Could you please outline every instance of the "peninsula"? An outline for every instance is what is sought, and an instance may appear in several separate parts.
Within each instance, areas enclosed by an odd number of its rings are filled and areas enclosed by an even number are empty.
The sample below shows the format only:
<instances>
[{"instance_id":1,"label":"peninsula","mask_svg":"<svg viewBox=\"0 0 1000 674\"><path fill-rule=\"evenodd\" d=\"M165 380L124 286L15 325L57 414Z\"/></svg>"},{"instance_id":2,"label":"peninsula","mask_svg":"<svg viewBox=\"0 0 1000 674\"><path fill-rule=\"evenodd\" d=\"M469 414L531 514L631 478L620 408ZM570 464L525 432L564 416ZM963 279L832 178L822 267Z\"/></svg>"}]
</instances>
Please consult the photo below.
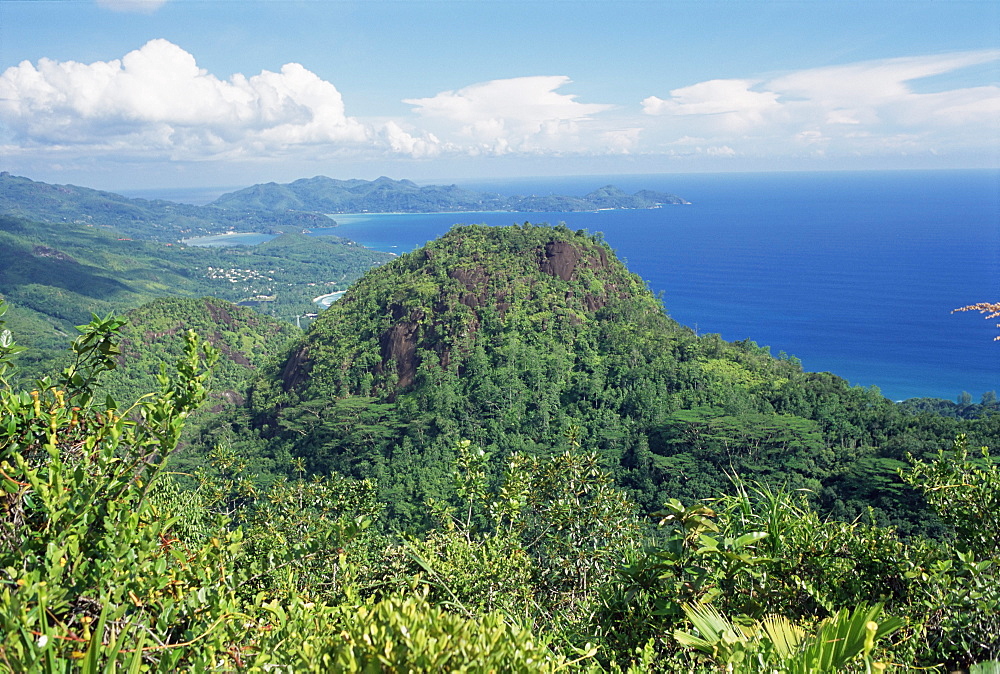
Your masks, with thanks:
<instances>
[{"instance_id":1,"label":"peninsula","mask_svg":"<svg viewBox=\"0 0 1000 674\"><path fill-rule=\"evenodd\" d=\"M92 227L117 233L118 237L177 243L180 239L233 232L251 232L271 234L334 226L335 222L321 214L313 212L262 210L238 212L211 206L198 206L177 202L126 197L120 194L71 185L54 185L0 171L0 215L56 224Z\"/></svg>"}]
</instances>

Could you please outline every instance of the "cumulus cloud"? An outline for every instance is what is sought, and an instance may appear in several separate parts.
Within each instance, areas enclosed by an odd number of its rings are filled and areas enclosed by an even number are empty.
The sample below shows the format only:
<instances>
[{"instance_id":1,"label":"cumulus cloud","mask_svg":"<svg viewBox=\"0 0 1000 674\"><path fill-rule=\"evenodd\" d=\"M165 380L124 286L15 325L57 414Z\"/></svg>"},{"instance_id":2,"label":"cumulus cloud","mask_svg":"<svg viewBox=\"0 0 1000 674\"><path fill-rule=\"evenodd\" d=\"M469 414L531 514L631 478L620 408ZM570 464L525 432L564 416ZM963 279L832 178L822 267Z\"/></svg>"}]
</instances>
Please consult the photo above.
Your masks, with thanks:
<instances>
[{"instance_id":1,"label":"cumulus cloud","mask_svg":"<svg viewBox=\"0 0 1000 674\"><path fill-rule=\"evenodd\" d=\"M930 153L937 149L997 152L1000 145L1000 86L941 85L954 70L1000 60L1000 49L881 60L797 71L769 77L713 79L647 97L635 108L581 101L566 91L572 80L562 75L489 80L424 97L403 99L413 112L392 119L351 117L339 89L299 63L287 63L275 71L219 77L198 66L195 57L170 41L156 39L118 59L86 63L45 59L21 63L0 73L0 156L54 162L92 157L183 161L285 158L298 160L414 158L422 159L512 155L563 156L608 155L659 155L671 157L710 157L843 156Z\"/></svg>"},{"instance_id":2,"label":"cumulus cloud","mask_svg":"<svg viewBox=\"0 0 1000 674\"><path fill-rule=\"evenodd\" d=\"M447 147L433 134L427 133L415 135L406 130L394 121L388 121L381 128L379 135L379 143L384 147L388 147L393 153L405 155L417 158L426 158L440 155Z\"/></svg>"},{"instance_id":3,"label":"cumulus cloud","mask_svg":"<svg viewBox=\"0 0 1000 674\"><path fill-rule=\"evenodd\" d=\"M934 142L953 146L998 141L997 115L1000 111L1000 87L993 85L922 92L915 88L913 82L971 66L1000 60L1000 49L888 59L802 70L767 79L732 79L708 81L670 91L669 97L649 96L641 102L644 114L662 119L660 129L667 128L679 135L699 135L747 148L767 140L773 153L805 146L845 152L877 152L906 145L918 149L922 143L929 149Z\"/></svg>"},{"instance_id":4,"label":"cumulus cloud","mask_svg":"<svg viewBox=\"0 0 1000 674\"><path fill-rule=\"evenodd\" d=\"M346 115L344 103L338 89L297 63L285 64L279 72L264 71L250 78L239 73L224 81L198 67L194 56L166 40L156 39L116 60L87 64L42 59L36 64L25 61L0 73L0 122L9 141L21 146L77 146L140 153L164 150L174 157L193 159L222 155L233 156L282 151L297 146L348 146L368 141L371 132L362 123Z\"/></svg>"},{"instance_id":5,"label":"cumulus cloud","mask_svg":"<svg viewBox=\"0 0 1000 674\"><path fill-rule=\"evenodd\" d=\"M597 114L612 109L612 105L577 102L575 95L558 93L558 89L572 81L566 76L530 76L477 83L454 91L445 91L428 98L404 99L436 134L448 140L448 146L471 153L496 154L593 150L601 137L618 146L628 143L628 133L608 136L591 123Z\"/></svg>"},{"instance_id":6,"label":"cumulus cloud","mask_svg":"<svg viewBox=\"0 0 1000 674\"><path fill-rule=\"evenodd\" d=\"M752 80L733 79L723 80L719 79L704 82L671 91L671 99L666 100L651 96L642 101L643 112L652 115L676 115L680 116L699 115L717 116L722 125L732 128L741 128L759 123L769 114L777 110L782 106L777 102L778 94L770 91L755 91L751 88L757 83Z\"/></svg>"}]
</instances>

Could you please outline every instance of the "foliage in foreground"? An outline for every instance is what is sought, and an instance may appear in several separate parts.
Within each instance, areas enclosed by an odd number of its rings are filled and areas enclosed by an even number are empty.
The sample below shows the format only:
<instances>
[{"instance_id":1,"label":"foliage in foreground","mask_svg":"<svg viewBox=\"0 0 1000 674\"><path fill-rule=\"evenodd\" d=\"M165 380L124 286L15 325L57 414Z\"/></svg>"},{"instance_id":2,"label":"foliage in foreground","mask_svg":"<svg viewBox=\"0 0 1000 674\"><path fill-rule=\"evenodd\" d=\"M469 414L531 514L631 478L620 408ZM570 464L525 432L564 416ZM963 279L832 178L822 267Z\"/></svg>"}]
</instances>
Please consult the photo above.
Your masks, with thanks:
<instances>
[{"instance_id":1,"label":"foliage in foreground","mask_svg":"<svg viewBox=\"0 0 1000 674\"><path fill-rule=\"evenodd\" d=\"M737 481L732 494L688 506L672 498L657 515L661 527L643 527L627 497L570 434L565 452L545 457L510 456L502 481L487 480L485 453L467 441L455 447L455 498L429 505L438 527L400 537L375 529L380 509L376 484L339 477L279 481L266 490L241 479L240 457L220 446L195 492L184 492L163 467L187 417L204 399L206 368L217 358L212 348L190 333L175 377L160 376L159 389L126 410L92 394L102 374L116 365L119 318L94 319L73 346L73 365L31 391L14 391L4 383L15 340L0 328L0 668L14 672L127 671L536 671L581 670L826 672L871 671L902 665L967 667L1000 654L997 512L1000 508L1000 472L986 451L972 456L964 439L932 460L915 460L903 474L941 513L951 537L946 543L919 538L904 540L891 528L821 519L805 500L783 491Z\"/></svg>"},{"instance_id":2,"label":"foliage in foreground","mask_svg":"<svg viewBox=\"0 0 1000 674\"><path fill-rule=\"evenodd\" d=\"M695 606L684 605L684 612L697 631L696 636L679 630L673 634L679 643L707 653L727 663L731 671L753 673L765 671L780 671L795 674L823 671L842 671L860 657L867 672L884 670L885 665L872 660L875 641L896 631L905 624L899 617L881 621L881 607L860 607L851 612L845 609L820 622L812 634L780 615L769 615L760 621L747 625L736 624L721 615L711 605Z\"/></svg>"},{"instance_id":3,"label":"foliage in foreground","mask_svg":"<svg viewBox=\"0 0 1000 674\"><path fill-rule=\"evenodd\" d=\"M335 575L345 566L343 548L364 526L354 488L347 515L337 510L338 484L325 488L302 484L289 489L280 485L254 503L236 503L234 491L208 490L195 496L181 493L162 470L164 458L175 448L185 418L205 398L205 368L217 354L190 332L176 378L161 377L159 391L120 411L111 399L96 403L91 391L102 373L115 367L117 318L95 319L73 345L76 361L62 376L26 393L0 388L0 483L4 512L0 529L0 665L10 671L141 671L214 670L265 671L269 665L291 666L295 671L439 671L443 668L474 671L550 671L566 661L543 640L493 614L464 619L429 604L419 594L376 601L359 599ZM0 358L4 372L17 346L5 331ZM313 595L341 598L338 603L315 601Z\"/></svg>"}]
</instances>

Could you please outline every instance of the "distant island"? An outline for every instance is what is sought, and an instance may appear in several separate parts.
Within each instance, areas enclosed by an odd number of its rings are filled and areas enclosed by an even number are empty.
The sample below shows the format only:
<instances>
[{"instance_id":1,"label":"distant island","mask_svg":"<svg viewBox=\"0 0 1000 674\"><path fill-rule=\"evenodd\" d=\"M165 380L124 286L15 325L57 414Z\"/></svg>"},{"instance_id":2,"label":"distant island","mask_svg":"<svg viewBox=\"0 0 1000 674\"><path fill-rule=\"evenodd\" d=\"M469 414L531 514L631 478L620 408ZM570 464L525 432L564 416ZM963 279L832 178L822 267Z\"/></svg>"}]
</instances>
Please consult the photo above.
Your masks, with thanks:
<instances>
[{"instance_id":1,"label":"distant island","mask_svg":"<svg viewBox=\"0 0 1000 674\"><path fill-rule=\"evenodd\" d=\"M409 180L395 180L385 177L374 180L338 180L320 176L286 184L266 183L227 193L208 205L201 206L156 199L129 198L119 194L71 185L54 185L0 171L0 214L40 222L95 227L117 232L120 237L170 242L231 232L277 234L333 227L338 223L329 215L348 213L410 213L502 211L509 212L573 212L620 209L653 209L668 205L690 203L675 194L646 190L630 194L610 184L581 197L561 195L506 196L496 193L470 191L456 186L420 186Z\"/></svg>"},{"instance_id":2,"label":"distant island","mask_svg":"<svg viewBox=\"0 0 1000 674\"><path fill-rule=\"evenodd\" d=\"M186 238L217 234L232 231L277 234L284 232L299 232L306 229L336 226L335 222L321 214L301 211L257 211L240 213L212 206L198 206L162 200L150 200L126 197L119 194L71 185L53 185L0 171L0 214L42 222L97 227L117 232L122 237L173 242Z\"/></svg>"},{"instance_id":3,"label":"distant island","mask_svg":"<svg viewBox=\"0 0 1000 674\"><path fill-rule=\"evenodd\" d=\"M582 197L558 195L506 196L498 193L470 191L454 185L444 186L434 185L420 186L409 180L394 180L384 176L372 181L358 180L339 180L319 176L286 184L272 183L260 184L223 195L209 205L228 210L283 212L305 212L329 214L360 213L413 213L506 211L515 212L573 212L618 209L652 209L664 206L690 203L675 194L646 190L629 194L612 185L599 188Z\"/></svg>"}]
</instances>

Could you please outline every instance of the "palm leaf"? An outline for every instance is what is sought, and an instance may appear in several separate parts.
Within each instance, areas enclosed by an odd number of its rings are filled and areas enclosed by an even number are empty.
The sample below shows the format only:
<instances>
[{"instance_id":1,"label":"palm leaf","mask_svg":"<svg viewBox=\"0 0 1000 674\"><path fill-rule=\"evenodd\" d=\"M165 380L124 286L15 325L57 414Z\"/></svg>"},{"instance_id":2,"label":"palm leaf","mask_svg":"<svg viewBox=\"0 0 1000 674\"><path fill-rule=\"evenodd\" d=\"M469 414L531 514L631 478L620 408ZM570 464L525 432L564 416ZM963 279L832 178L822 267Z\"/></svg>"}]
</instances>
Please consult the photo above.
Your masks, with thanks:
<instances>
[{"instance_id":1,"label":"palm leaf","mask_svg":"<svg viewBox=\"0 0 1000 674\"><path fill-rule=\"evenodd\" d=\"M882 605L867 607L862 605L852 610L844 609L821 622L817 634L804 648L800 657L789 663L788 674L807 674L815 672L833 672L841 670L852 660L863 653L867 657L873 647L874 641L894 632L904 625L904 621L898 618L888 618L880 624L876 621L881 615Z\"/></svg>"},{"instance_id":2,"label":"palm leaf","mask_svg":"<svg viewBox=\"0 0 1000 674\"><path fill-rule=\"evenodd\" d=\"M760 625L764 633L771 643L777 656L783 660L791 658L799 652L802 643L806 637L806 631L783 616L773 615L768 615L761 621Z\"/></svg>"},{"instance_id":3,"label":"palm leaf","mask_svg":"<svg viewBox=\"0 0 1000 674\"><path fill-rule=\"evenodd\" d=\"M746 645L750 640L750 635L741 628L723 616L711 605L694 605L686 604L681 607L699 634L696 636L677 629L672 636L681 644L696 649L727 661L732 653L737 650L744 650Z\"/></svg>"}]
</instances>

